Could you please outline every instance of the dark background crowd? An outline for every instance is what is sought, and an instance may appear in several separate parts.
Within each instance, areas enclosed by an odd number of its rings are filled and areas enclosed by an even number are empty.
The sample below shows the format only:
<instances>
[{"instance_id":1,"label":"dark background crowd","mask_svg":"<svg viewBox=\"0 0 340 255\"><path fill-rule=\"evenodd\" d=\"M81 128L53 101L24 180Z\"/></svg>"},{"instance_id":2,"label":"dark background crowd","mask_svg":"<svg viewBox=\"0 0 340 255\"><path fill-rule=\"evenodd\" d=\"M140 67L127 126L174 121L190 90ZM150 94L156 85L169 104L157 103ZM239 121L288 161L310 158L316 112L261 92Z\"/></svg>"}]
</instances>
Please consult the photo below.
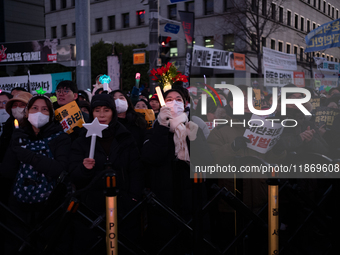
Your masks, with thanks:
<instances>
[{"instance_id":1,"label":"dark background crowd","mask_svg":"<svg viewBox=\"0 0 340 255\"><path fill-rule=\"evenodd\" d=\"M287 164L303 153L319 154L332 160L340 157L340 88L334 87L324 95L311 88L312 99L303 105L313 114L307 117L294 105L287 104L287 114L282 116L280 102L271 117L296 120L297 124L294 128L285 128L274 148L264 154L248 148L249 139L243 136L247 127L226 125L210 126L214 119L249 120L252 114L245 102L243 116L233 114L233 95L226 90L217 90L223 104L216 104L211 97L207 97L207 115L201 115L201 95L191 95L181 82L174 83L171 90L164 92L165 106L161 107L157 94L150 95L145 91L135 98L121 90L105 91L101 88L92 93L78 90L73 81L63 81L58 84L54 95L33 95L21 88L14 88L11 93L0 92L1 135L0 140L0 185L1 211L6 211L1 219L1 230L6 236L0 243L1 254L17 254L20 249L23 254L40 254L58 227L62 214L32 235L32 229L40 224L61 204L67 204L72 195L79 200L93 220L105 219L105 190L104 173L115 172L117 183L118 218L119 222L150 192L191 227L194 208L193 199L198 193L194 181L190 176L191 166L207 164L234 165L236 158L251 156L273 164ZM335 207L330 201L336 197L336 180L314 179L285 179L298 195L294 201L305 206L301 213L293 204L293 197L284 192L280 196L280 237L283 243L292 236L303 217L316 207L325 192L331 185L332 193L319 210L326 213L327 217L317 215L325 227L321 227L311 221L302 232L292 254L319 254L331 248L330 236L334 233L329 222L324 224L324 220L332 219ZM120 225L118 238L124 237L150 254L155 254L174 236L178 234L178 226L163 212L155 209L155 204L151 204L146 210L138 211L136 216ZM203 186L199 186L199 208L213 199L216 191L213 187L225 188L232 193L235 199L241 200L251 213L267 220L266 212L261 211L268 201L268 179L239 179L235 178L207 179L203 178ZM202 236L223 250L248 223L242 216L242 210L223 200L217 200L206 215L200 215ZM104 254L106 248L104 234L97 232L89 222L73 217L58 237L53 254ZM75 101L78 106L86 123L91 123L96 117L100 124L107 125L100 137L96 137L94 156L90 158L91 137L86 136L87 130L83 127L74 127L72 133L66 133L55 117L55 110ZM267 253L267 230L257 225L242 242L241 247L233 249L234 254L248 254L255 249L260 254ZM171 246L167 247L162 254L193 254L193 236L182 230ZM272 106L272 95L262 90L260 104L264 111ZM149 123L145 115L134 109L152 111L154 119ZM289 93L287 98L305 98L303 93ZM130 254L128 249L120 244L120 254ZM247 99L247 86L241 84L239 87ZM201 254L215 254L202 246ZM330 113L324 120L319 113L323 114ZM252 94L254 106L256 99ZM295 87L292 83L286 87ZM23 240L30 245L23 245Z\"/></svg>"}]
</instances>

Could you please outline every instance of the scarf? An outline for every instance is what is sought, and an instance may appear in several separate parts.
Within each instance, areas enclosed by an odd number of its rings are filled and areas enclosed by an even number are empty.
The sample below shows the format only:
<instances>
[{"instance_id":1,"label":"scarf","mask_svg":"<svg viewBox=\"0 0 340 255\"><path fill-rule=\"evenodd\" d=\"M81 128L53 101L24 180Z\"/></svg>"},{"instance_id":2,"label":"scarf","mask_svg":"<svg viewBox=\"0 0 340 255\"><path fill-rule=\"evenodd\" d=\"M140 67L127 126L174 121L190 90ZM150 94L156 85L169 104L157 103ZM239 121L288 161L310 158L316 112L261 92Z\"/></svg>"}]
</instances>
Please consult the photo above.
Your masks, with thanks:
<instances>
[{"instance_id":1,"label":"scarf","mask_svg":"<svg viewBox=\"0 0 340 255\"><path fill-rule=\"evenodd\" d=\"M170 132L174 133L175 154L177 158L181 160L190 162L189 152L188 149L186 141L187 131L186 133L186 128L185 124L188 120L186 113L183 113L178 116L171 119L170 120Z\"/></svg>"}]
</instances>

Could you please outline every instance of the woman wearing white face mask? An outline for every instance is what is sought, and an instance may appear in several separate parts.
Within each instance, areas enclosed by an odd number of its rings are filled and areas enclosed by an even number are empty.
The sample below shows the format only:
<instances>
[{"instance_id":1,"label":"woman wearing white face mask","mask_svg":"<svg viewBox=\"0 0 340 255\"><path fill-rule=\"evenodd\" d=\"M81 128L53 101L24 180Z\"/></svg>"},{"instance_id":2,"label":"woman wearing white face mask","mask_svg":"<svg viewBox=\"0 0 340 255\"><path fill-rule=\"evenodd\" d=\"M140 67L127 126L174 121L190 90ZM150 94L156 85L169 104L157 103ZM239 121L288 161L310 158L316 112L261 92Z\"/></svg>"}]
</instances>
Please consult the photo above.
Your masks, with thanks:
<instances>
[{"instance_id":1,"label":"woman wearing white face mask","mask_svg":"<svg viewBox=\"0 0 340 255\"><path fill-rule=\"evenodd\" d=\"M9 117L3 126L3 133L1 134L0 141L0 162L2 162L2 160L9 146L11 138L13 133L14 127L14 119L18 119L20 125L21 125L23 118L23 112L29 100L32 96L29 92L20 91L6 103L5 108L6 111L9 115Z\"/></svg>"},{"instance_id":2,"label":"woman wearing white face mask","mask_svg":"<svg viewBox=\"0 0 340 255\"><path fill-rule=\"evenodd\" d=\"M144 140L144 138L147 126L147 122L145 120L144 116L140 113L135 112L133 105L130 99L120 90L117 90L110 92L110 93L113 98L115 102L116 109L119 122L124 125L125 128L131 132L138 146L139 150L141 150Z\"/></svg>"},{"instance_id":3,"label":"woman wearing white face mask","mask_svg":"<svg viewBox=\"0 0 340 255\"><path fill-rule=\"evenodd\" d=\"M142 158L145 162L147 173L148 187L155 195L159 199L181 216L184 220L188 220L191 216L192 188L192 179L190 179L190 164L196 164L197 153L194 158L189 155L189 147L192 154L194 150L200 150L203 154L199 157L204 161L208 156L206 140L202 132L195 123L191 121L184 110L185 102L185 98L181 91L174 89L164 92L164 98L166 106L162 107L152 129L148 130L142 150ZM156 214L154 218L150 217L150 228L153 245L162 244L177 230L172 229L173 225L160 215ZM168 229L165 235L163 229ZM185 245L178 245L185 249ZM179 239L186 240L183 236ZM161 231L162 235L158 235ZM191 253L187 250L186 253Z\"/></svg>"},{"instance_id":4,"label":"woman wearing white face mask","mask_svg":"<svg viewBox=\"0 0 340 255\"><path fill-rule=\"evenodd\" d=\"M70 137L63 130L59 123L54 122L54 111L52 103L48 97L39 95L31 98L25 109L21 127L14 129L10 146L7 151L0 169L0 175L13 184L8 202L9 208L25 221L28 224L33 226L43 219L41 215L45 213L46 208L46 204L59 176L62 172L67 170L71 144ZM18 249L21 243L11 237L4 243L8 244L5 254L10 254ZM12 229L21 236L27 236L27 229L21 224L15 222L11 222Z\"/></svg>"}]
</instances>

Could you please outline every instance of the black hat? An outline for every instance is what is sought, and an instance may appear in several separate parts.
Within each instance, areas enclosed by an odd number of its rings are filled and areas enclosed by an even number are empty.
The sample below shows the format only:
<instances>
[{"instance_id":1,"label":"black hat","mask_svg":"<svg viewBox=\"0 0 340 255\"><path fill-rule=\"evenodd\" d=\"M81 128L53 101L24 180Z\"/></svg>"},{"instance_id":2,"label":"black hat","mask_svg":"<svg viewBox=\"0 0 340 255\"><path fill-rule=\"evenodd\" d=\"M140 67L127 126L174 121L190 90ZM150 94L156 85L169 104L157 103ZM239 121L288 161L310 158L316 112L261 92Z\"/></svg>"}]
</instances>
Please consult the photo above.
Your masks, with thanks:
<instances>
[{"instance_id":1,"label":"black hat","mask_svg":"<svg viewBox=\"0 0 340 255\"><path fill-rule=\"evenodd\" d=\"M111 109L113 113L112 115L112 119L110 123L110 125L113 125L117 123L117 115L115 103L111 95L107 94L99 94L93 96L91 102L91 106L90 117L93 121L93 113L94 109L98 106L105 106Z\"/></svg>"},{"instance_id":2,"label":"black hat","mask_svg":"<svg viewBox=\"0 0 340 255\"><path fill-rule=\"evenodd\" d=\"M95 107L100 106L106 106L110 108L114 112L116 112L116 108L115 103L111 95L107 94L97 94L92 97L91 104L91 115Z\"/></svg>"}]
</instances>

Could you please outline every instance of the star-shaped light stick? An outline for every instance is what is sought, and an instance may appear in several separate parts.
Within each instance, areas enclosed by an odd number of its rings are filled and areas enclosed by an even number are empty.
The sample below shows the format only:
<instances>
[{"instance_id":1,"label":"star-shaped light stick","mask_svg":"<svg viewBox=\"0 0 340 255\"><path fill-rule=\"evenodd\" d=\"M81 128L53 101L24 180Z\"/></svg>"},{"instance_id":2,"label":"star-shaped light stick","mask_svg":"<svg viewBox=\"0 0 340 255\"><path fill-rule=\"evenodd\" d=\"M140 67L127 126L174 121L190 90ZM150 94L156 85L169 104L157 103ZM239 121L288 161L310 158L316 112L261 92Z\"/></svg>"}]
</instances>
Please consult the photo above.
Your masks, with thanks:
<instances>
[{"instance_id":1,"label":"star-shaped light stick","mask_svg":"<svg viewBox=\"0 0 340 255\"><path fill-rule=\"evenodd\" d=\"M42 95L46 93L46 91L44 91L42 87L38 90L35 90L38 95Z\"/></svg>"},{"instance_id":2,"label":"star-shaped light stick","mask_svg":"<svg viewBox=\"0 0 340 255\"><path fill-rule=\"evenodd\" d=\"M109 84L111 80L110 76L106 75L102 75L102 77L101 75L99 79L100 83L104 84L103 85L103 89L104 91L108 91L108 82Z\"/></svg>"},{"instance_id":3,"label":"star-shaped light stick","mask_svg":"<svg viewBox=\"0 0 340 255\"><path fill-rule=\"evenodd\" d=\"M91 137L91 142L89 158L93 159L94 157L94 153L96 141L96 136L102 137L102 130L103 130L109 126L105 124L100 124L97 118L96 117L92 123L84 124L83 123L83 127L87 129L87 132L86 137L92 136Z\"/></svg>"}]
</instances>

